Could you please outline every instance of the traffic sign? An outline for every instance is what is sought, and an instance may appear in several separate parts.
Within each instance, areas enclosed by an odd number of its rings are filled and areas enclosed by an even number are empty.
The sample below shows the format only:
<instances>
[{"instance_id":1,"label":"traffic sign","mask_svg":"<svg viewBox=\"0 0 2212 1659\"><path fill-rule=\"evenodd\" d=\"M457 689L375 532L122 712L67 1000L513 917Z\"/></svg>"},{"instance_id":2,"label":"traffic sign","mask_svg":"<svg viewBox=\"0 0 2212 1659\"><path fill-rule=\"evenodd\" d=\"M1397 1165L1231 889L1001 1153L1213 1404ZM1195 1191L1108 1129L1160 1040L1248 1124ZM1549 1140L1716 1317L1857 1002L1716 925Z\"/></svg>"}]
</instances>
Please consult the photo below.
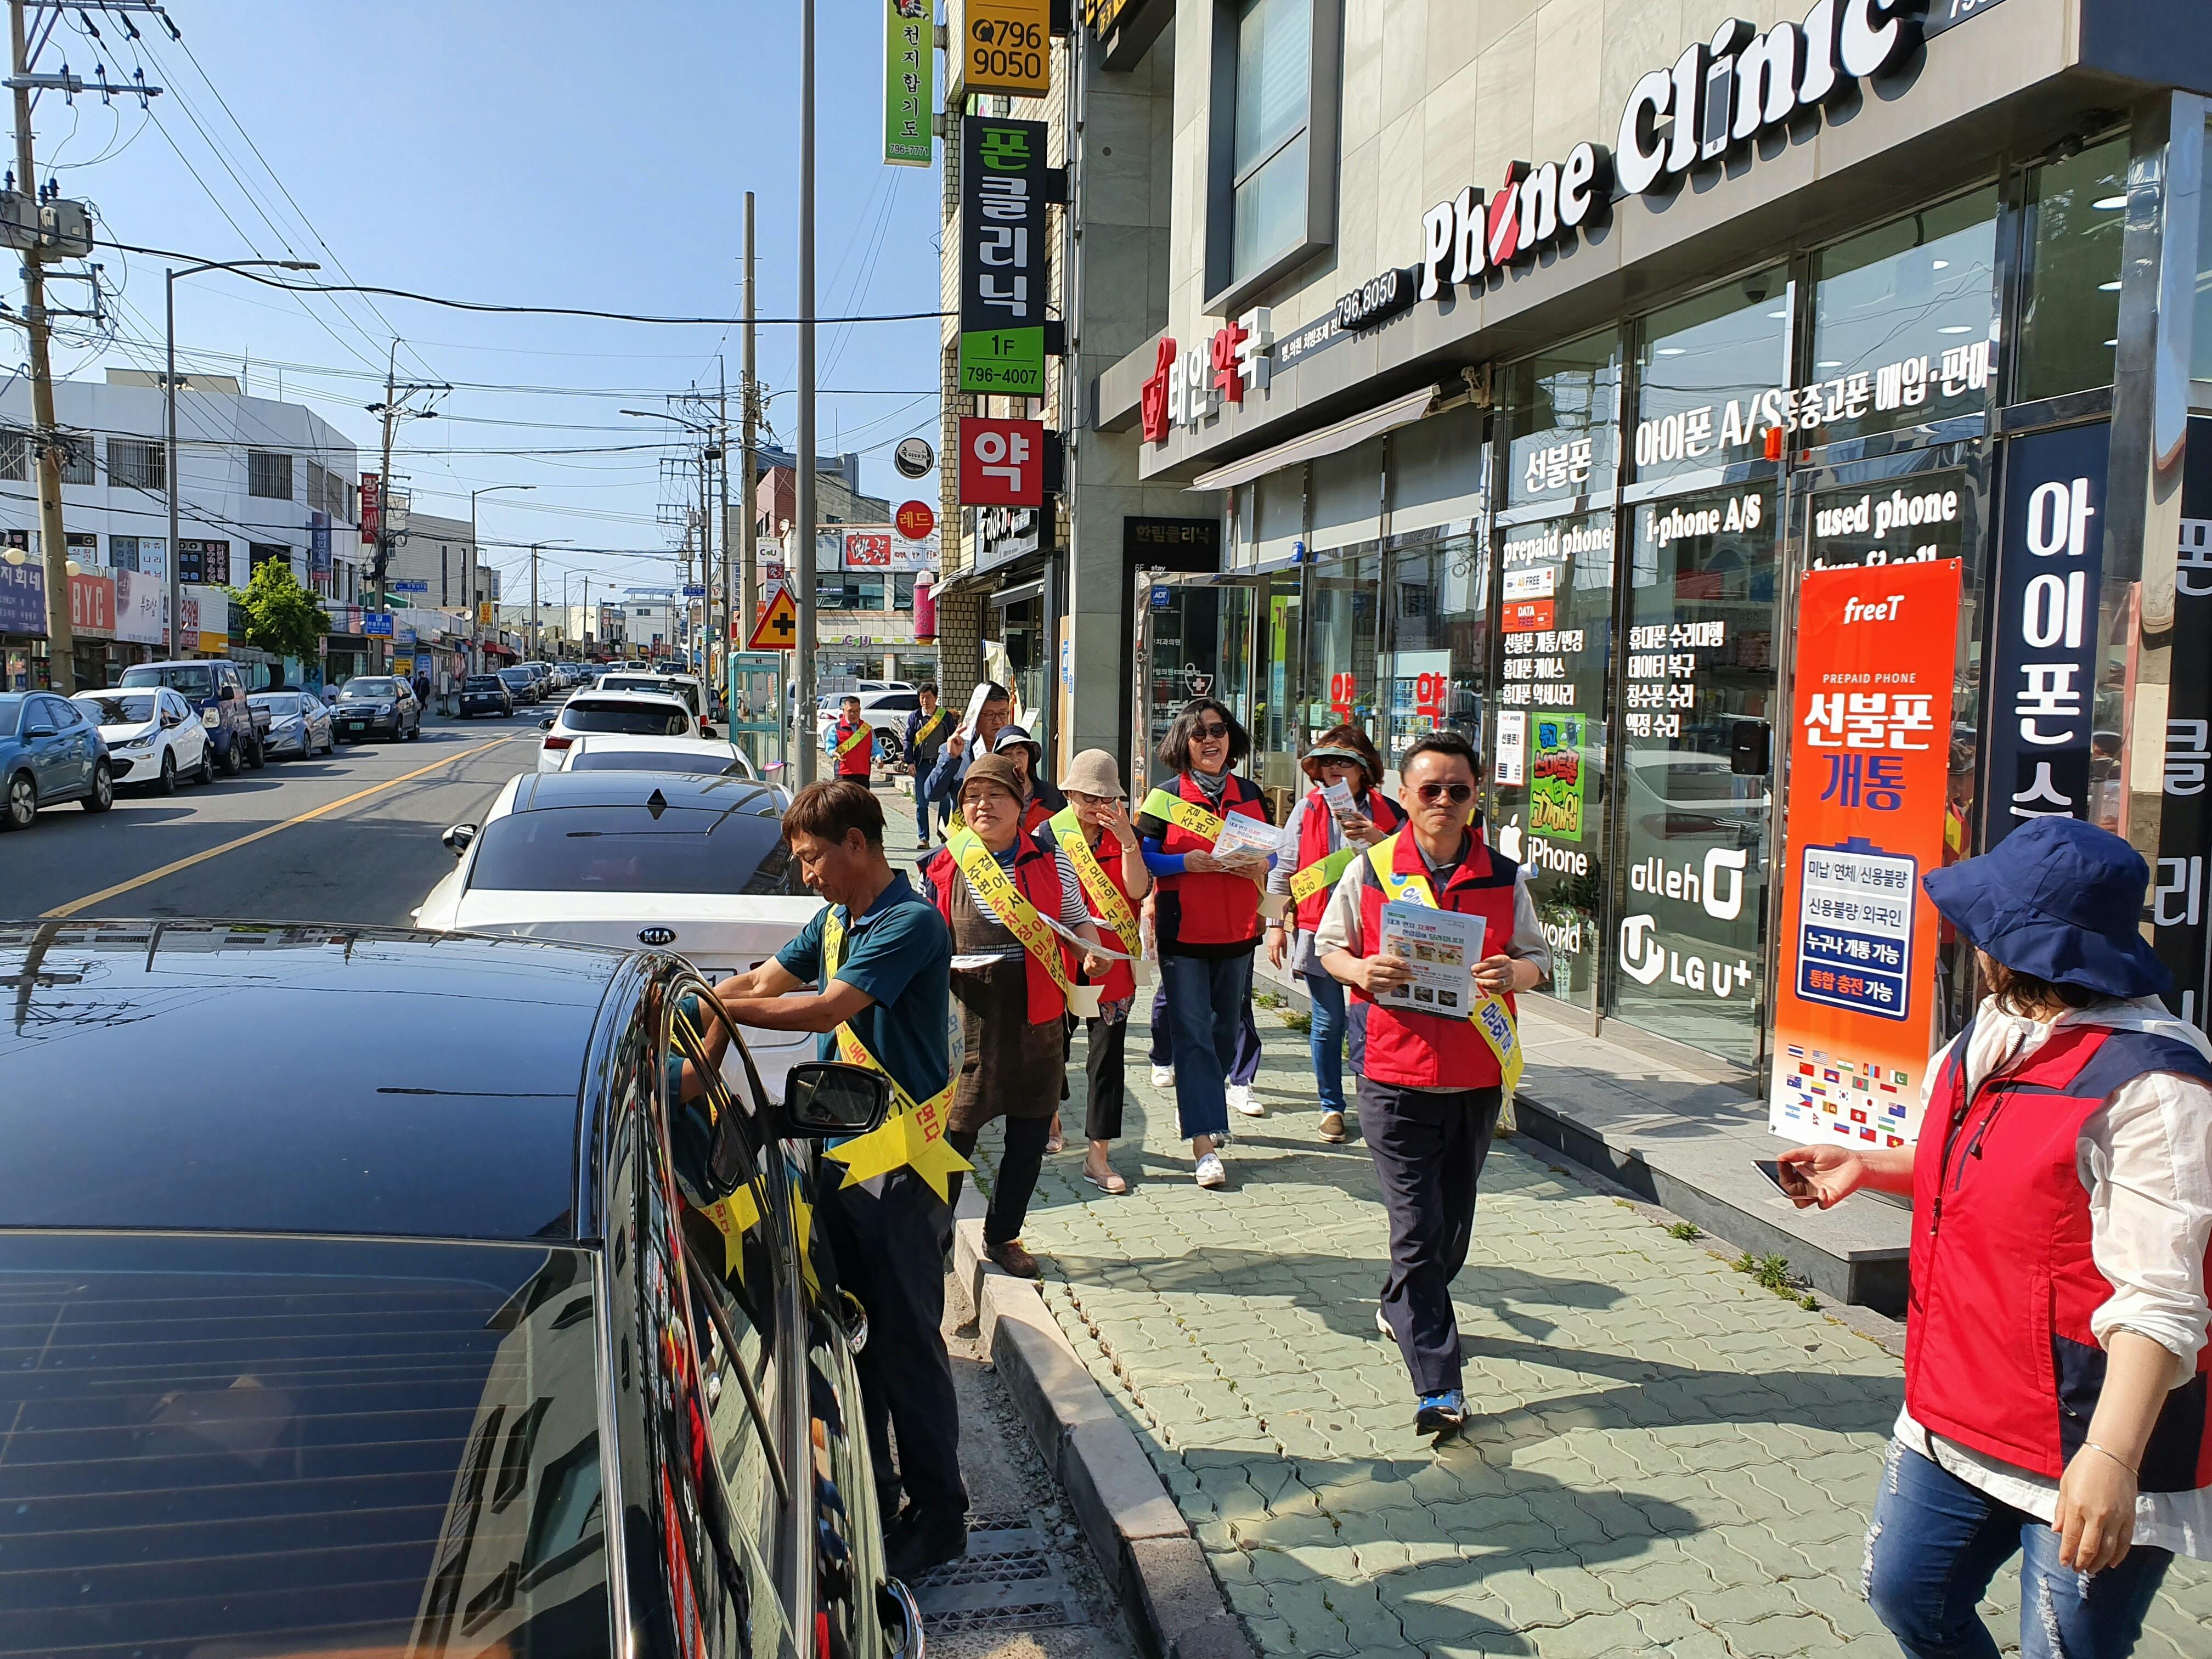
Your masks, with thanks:
<instances>
[{"instance_id":1,"label":"traffic sign","mask_svg":"<svg viewBox=\"0 0 2212 1659\"><path fill-rule=\"evenodd\" d=\"M686 585L683 589L683 597L694 599L705 597L706 588L702 585Z\"/></svg>"},{"instance_id":2,"label":"traffic sign","mask_svg":"<svg viewBox=\"0 0 2212 1659\"><path fill-rule=\"evenodd\" d=\"M394 631L393 618L387 613L369 613L362 617L362 632L366 635L392 636Z\"/></svg>"},{"instance_id":3,"label":"traffic sign","mask_svg":"<svg viewBox=\"0 0 2212 1659\"><path fill-rule=\"evenodd\" d=\"M769 601L746 645L749 650L792 650L795 646L798 621L795 605L788 589L779 588Z\"/></svg>"},{"instance_id":4,"label":"traffic sign","mask_svg":"<svg viewBox=\"0 0 2212 1659\"><path fill-rule=\"evenodd\" d=\"M427 580L398 580L388 582L388 592L403 593L428 593Z\"/></svg>"}]
</instances>

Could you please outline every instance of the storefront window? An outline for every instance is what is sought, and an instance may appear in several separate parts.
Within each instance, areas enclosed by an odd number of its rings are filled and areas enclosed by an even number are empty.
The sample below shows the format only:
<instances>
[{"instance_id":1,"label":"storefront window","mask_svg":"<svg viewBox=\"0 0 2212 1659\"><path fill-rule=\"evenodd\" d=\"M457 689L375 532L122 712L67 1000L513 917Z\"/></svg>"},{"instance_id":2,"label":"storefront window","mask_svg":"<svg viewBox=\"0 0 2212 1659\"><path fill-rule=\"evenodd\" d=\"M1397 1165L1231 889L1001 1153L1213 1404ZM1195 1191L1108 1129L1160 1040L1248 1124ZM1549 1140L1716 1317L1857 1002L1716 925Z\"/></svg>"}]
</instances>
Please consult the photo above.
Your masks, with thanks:
<instances>
[{"instance_id":1,"label":"storefront window","mask_svg":"<svg viewBox=\"0 0 2212 1659\"><path fill-rule=\"evenodd\" d=\"M1380 558L1370 555L1315 567L1310 580L1303 691L1307 741L1335 725L1349 722L1360 726L1380 745L1382 739L1377 675Z\"/></svg>"},{"instance_id":2,"label":"storefront window","mask_svg":"<svg viewBox=\"0 0 2212 1659\"><path fill-rule=\"evenodd\" d=\"M1613 1010L1626 1021L1747 1065L1759 1054L1770 777L1737 772L1731 754L1772 719L1776 538L1772 483L1648 502L1636 513L1622 702L1621 870L1615 879L1620 921Z\"/></svg>"},{"instance_id":3,"label":"storefront window","mask_svg":"<svg viewBox=\"0 0 2212 1659\"><path fill-rule=\"evenodd\" d=\"M1995 276L1996 190L1993 188L1914 213L1817 255L1812 381L1792 394L1793 447L1825 444L1985 411L1994 376L1997 335Z\"/></svg>"},{"instance_id":4,"label":"storefront window","mask_svg":"<svg viewBox=\"0 0 2212 1659\"><path fill-rule=\"evenodd\" d=\"M1460 731L1480 751L1486 726L1485 701L1490 629L1486 602L1489 556L1481 538L1470 534L1397 554L1390 557L1385 593L1389 613L1389 704L1386 728L1376 740L1388 769L1401 769L1405 750L1418 737L1440 727Z\"/></svg>"},{"instance_id":5,"label":"storefront window","mask_svg":"<svg viewBox=\"0 0 2212 1659\"><path fill-rule=\"evenodd\" d=\"M1608 784L1606 761L1615 535L1613 514L1607 512L1519 525L1505 532L1501 555L1502 672L1491 726L1490 811L1497 845L1530 870L1530 890L1554 955L1553 995L1594 1010L1597 991Z\"/></svg>"},{"instance_id":6,"label":"storefront window","mask_svg":"<svg viewBox=\"0 0 2212 1659\"><path fill-rule=\"evenodd\" d=\"M1618 333L1609 330L1511 367L1505 416L1509 441L1508 499L1514 505L1554 498L1566 498L1611 489L1616 459L1620 368Z\"/></svg>"},{"instance_id":7,"label":"storefront window","mask_svg":"<svg viewBox=\"0 0 2212 1659\"><path fill-rule=\"evenodd\" d=\"M2113 383L2121 281L2128 149L2124 139L2085 150L2069 160L2036 168L2029 174L2026 259L2014 402L2027 402Z\"/></svg>"},{"instance_id":8,"label":"storefront window","mask_svg":"<svg viewBox=\"0 0 2212 1659\"><path fill-rule=\"evenodd\" d=\"M1785 346L1790 289L1785 272L1779 267L1750 276L1650 317L1641 331L1634 464L1638 480L1660 479L1759 458L1767 452L1767 430L1782 425L1787 415Z\"/></svg>"},{"instance_id":9,"label":"storefront window","mask_svg":"<svg viewBox=\"0 0 2212 1659\"><path fill-rule=\"evenodd\" d=\"M1183 704L1194 696L1210 696L1221 699L1242 721L1249 718L1250 588L1243 585L1220 586L1194 584L1171 587L1169 605L1150 611L1150 705L1146 752L1151 757ZM1150 774L1157 775L1157 763L1146 760Z\"/></svg>"}]
</instances>

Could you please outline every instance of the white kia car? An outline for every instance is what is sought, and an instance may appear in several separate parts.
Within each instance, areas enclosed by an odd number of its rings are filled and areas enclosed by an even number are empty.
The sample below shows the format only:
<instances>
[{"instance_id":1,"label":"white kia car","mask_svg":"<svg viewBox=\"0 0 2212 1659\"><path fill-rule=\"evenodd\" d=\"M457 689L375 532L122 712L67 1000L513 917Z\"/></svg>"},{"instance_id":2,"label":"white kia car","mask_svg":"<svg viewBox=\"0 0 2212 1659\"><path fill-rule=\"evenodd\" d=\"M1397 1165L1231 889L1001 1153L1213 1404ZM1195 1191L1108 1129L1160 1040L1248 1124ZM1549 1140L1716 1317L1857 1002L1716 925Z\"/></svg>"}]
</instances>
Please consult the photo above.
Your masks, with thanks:
<instances>
[{"instance_id":1,"label":"white kia car","mask_svg":"<svg viewBox=\"0 0 2212 1659\"><path fill-rule=\"evenodd\" d=\"M586 733L574 738L556 770L575 772L598 770L665 771L703 776L721 775L757 780L758 775L749 757L726 738Z\"/></svg>"},{"instance_id":2,"label":"white kia car","mask_svg":"<svg viewBox=\"0 0 2212 1659\"><path fill-rule=\"evenodd\" d=\"M580 692L568 698L557 713L539 722L545 733L538 758L538 770L548 773L561 771L567 751L580 737L589 735L678 738L694 736L696 724L690 708L676 697L641 692L594 690Z\"/></svg>"},{"instance_id":3,"label":"white kia car","mask_svg":"<svg viewBox=\"0 0 2212 1659\"><path fill-rule=\"evenodd\" d=\"M194 778L205 784L215 781L215 755L209 732L190 703L177 691L168 688L136 687L76 693L73 699L97 725L109 754L112 781L116 786L148 785L165 794L173 793L180 778Z\"/></svg>"},{"instance_id":4,"label":"white kia car","mask_svg":"<svg viewBox=\"0 0 2212 1659\"><path fill-rule=\"evenodd\" d=\"M416 926L434 931L488 933L681 952L712 982L759 965L796 936L822 905L805 887L782 836L782 792L743 777L616 770L520 775L505 785L480 823L452 825L442 836L458 862L413 914ZM743 1034L764 1085L779 1100L787 1068L816 1053L811 1034L745 1030Z\"/></svg>"}]
</instances>

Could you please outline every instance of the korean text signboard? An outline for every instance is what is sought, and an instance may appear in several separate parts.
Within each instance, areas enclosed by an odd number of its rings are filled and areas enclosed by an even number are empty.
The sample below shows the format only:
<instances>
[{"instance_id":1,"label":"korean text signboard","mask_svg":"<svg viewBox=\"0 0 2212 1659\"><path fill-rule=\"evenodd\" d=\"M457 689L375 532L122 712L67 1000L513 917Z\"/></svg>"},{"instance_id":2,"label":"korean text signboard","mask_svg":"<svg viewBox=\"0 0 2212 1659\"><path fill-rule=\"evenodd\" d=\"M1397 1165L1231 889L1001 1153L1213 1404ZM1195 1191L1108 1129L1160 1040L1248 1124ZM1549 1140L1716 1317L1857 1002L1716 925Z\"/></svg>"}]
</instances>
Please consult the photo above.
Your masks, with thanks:
<instances>
[{"instance_id":1,"label":"korean text signboard","mask_svg":"<svg viewBox=\"0 0 2212 1659\"><path fill-rule=\"evenodd\" d=\"M964 506L1008 507L1038 507L1043 503L1043 429L1042 422L969 416L959 420L958 501Z\"/></svg>"},{"instance_id":2,"label":"korean text signboard","mask_svg":"<svg viewBox=\"0 0 2212 1659\"><path fill-rule=\"evenodd\" d=\"M166 641L167 586L160 578L127 570L114 572L115 603L114 635L120 641L160 646Z\"/></svg>"},{"instance_id":3,"label":"korean text signboard","mask_svg":"<svg viewBox=\"0 0 2212 1659\"><path fill-rule=\"evenodd\" d=\"M0 632L43 638L48 635L44 566L34 557L27 557L19 563L0 558Z\"/></svg>"},{"instance_id":4,"label":"korean text signboard","mask_svg":"<svg viewBox=\"0 0 2212 1659\"><path fill-rule=\"evenodd\" d=\"M884 161L888 165L927 167L933 161L933 0L884 0L886 15Z\"/></svg>"},{"instance_id":5,"label":"korean text signboard","mask_svg":"<svg viewBox=\"0 0 2212 1659\"><path fill-rule=\"evenodd\" d=\"M1785 1138L1898 1147L1917 1137L1921 1085L1932 1042L1938 919L1919 878L1945 861L1946 785L1961 563L1948 560L1808 572L1800 590L1791 728L1788 825L1769 1127Z\"/></svg>"},{"instance_id":6,"label":"korean text signboard","mask_svg":"<svg viewBox=\"0 0 2212 1659\"><path fill-rule=\"evenodd\" d=\"M2099 655L2097 634L2109 428L2103 422L2018 437L2008 447L2002 538L1997 556L1996 622L1985 695L1990 712L1984 745L1987 759L1984 847L1993 848L2021 824L2042 815L2092 817L2093 729Z\"/></svg>"},{"instance_id":7,"label":"korean text signboard","mask_svg":"<svg viewBox=\"0 0 2212 1659\"><path fill-rule=\"evenodd\" d=\"M1042 123L970 116L962 121L961 215L960 391L1041 398L1043 394L1047 237L1044 196L1047 126Z\"/></svg>"},{"instance_id":8,"label":"korean text signboard","mask_svg":"<svg viewBox=\"0 0 2212 1659\"><path fill-rule=\"evenodd\" d=\"M1042 98L1050 90L1050 0L966 0L962 22L962 82L965 93Z\"/></svg>"},{"instance_id":9,"label":"korean text signboard","mask_svg":"<svg viewBox=\"0 0 2212 1659\"><path fill-rule=\"evenodd\" d=\"M893 536L890 531L887 530L848 530L842 532L842 568L846 570L887 570L891 568Z\"/></svg>"},{"instance_id":10,"label":"korean text signboard","mask_svg":"<svg viewBox=\"0 0 2212 1659\"><path fill-rule=\"evenodd\" d=\"M2189 422L2177 557L2160 835L2152 894L2153 945L2174 975L2174 988L2166 1000L2180 1016L2202 1027L2206 1018L2207 849L2212 843L2212 418Z\"/></svg>"}]
</instances>

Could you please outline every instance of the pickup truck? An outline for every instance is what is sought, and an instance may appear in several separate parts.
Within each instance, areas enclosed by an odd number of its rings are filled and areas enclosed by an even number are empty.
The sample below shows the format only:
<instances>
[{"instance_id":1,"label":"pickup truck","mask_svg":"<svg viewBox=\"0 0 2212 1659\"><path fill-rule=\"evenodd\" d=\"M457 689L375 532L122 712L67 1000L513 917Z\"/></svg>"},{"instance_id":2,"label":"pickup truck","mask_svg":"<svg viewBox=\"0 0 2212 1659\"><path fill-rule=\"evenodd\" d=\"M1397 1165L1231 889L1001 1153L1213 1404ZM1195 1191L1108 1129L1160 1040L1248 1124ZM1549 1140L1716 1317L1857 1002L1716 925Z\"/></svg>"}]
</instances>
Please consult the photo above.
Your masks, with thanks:
<instances>
[{"instance_id":1,"label":"pickup truck","mask_svg":"<svg viewBox=\"0 0 2212 1659\"><path fill-rule=\"evenodd\" d=\"M237 663L224 659L157 661L125 668L119 683L123 688L164 686L178 690L194 707L215 745L217 763L227 775L234 775L246 765L258 769L265 764L265 745L272 716L266 707L256 708L248 702L246 672Z\"/></svg>"}]
</instances>

